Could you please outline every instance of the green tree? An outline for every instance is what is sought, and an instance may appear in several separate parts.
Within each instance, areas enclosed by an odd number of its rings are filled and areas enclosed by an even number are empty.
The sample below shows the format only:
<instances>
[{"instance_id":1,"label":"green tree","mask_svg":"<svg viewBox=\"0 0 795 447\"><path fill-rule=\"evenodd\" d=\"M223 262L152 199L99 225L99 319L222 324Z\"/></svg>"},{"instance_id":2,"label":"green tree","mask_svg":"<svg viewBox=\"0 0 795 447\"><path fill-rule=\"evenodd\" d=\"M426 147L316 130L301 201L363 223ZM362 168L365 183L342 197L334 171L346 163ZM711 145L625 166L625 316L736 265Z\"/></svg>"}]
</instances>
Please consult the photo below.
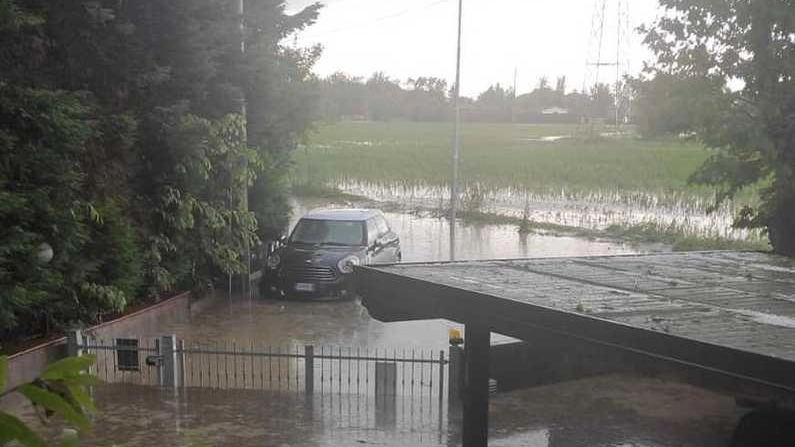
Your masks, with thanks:
<instances>
[{"instance_id":1,"label":"green tree","mask_svg":"<svg viewBox=\"0 0 795 447\"><path fill-rule=\"evenodd\" d=\"M633 94L633 120L638 126L638 130L643 137L652 138L694 132L697 128L701 117L715 116L721 112L715 108L720 105L723 97L729 93L721 81L706 77L679 77L663 72L658 71L651 74L651 78L631 79L630 83Z\"/></svg>"},{"instance_id":2,"label":"green tree","mask_svg":"<svg viewBox=\"0 0 795 447\"><path fill-rule=\"evenodd\" d=\"M91 323L130 304L145 290L150 298L172 289L204 289L225 273L242 271L241 247L281 232L289 214L284 177L290 165L290 154L311 122L316 94L311 70L320 48L294 48L282 42L314 21L320 6L313 5L293 15L285 14L285 0L249 0L245 17L238 15L236 3L225 0L46 2L38 0L0 0L0 215L5 225L0 231L0 332L3 339L35 334L74 322ZM55 257L49 265L37 262L38 247L45 242L53 246ZM239 117L243 97L247 102L247 121ZM251 212L243 211L247 188ZM247 52L241 55L241 38L246 44Z\"/></svg>"},{"instance_id":3,"label":"green tree","mask_svg":"<svg viewBox=\"0 0 795 447\"><path fill-rule=\"evenodd\" d=\"M733 0L718 2L707 0L660 0L667 13L646 30L645 42L657 55L657 70L683 78L700 77L711 80L713 85L722 89L730 79L742 81L743 89L715 97L720 105L713 109L720 112L697 118L698 136L714 153L693 177L693 181L715 185L718 189L718 202L731 197L743 188L761 183L765 185L760 206L744 208L734 224L744 227L766 228L775 251L791 256L795 255L795 123L795 44L792 37L795 32L795 8L790 0Z\"/></svg>"}]
</instances>

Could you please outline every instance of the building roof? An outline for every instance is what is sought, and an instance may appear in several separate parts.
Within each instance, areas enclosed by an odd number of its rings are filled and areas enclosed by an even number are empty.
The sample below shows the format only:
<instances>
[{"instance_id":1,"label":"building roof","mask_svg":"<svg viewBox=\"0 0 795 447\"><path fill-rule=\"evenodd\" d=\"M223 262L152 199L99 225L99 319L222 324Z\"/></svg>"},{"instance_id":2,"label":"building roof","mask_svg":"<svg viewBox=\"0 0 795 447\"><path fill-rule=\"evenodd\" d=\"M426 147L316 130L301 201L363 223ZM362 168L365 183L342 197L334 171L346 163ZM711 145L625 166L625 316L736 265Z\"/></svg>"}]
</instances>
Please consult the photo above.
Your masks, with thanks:
<instances>
[{"instance_id":1,"label":"building roof","mask_svg":"<svg viewBox=\"0 0 795 447\"><path fill-rule=\"evenodd\" d=\"M739 382L741 391L750 384L764 386L795 397L795 260L770 254L753 252L699 252L627 256L487 261L364 267L357 270L360 291L370 314L383 321L395 321L444 318L468 324L475 322L488 325L491 331L526 340L536 339L539 333L581 341L675 364L678 368Z\"/></svg>"},{"instance_id":2,"label":"building roof","mask_svg":"<svg viewBox=\"0 0 795 447\"><path fill-rule=\"evenodd\" d=\"M302 217L306 219L321 220L350 221L364 221L380 214L380 210L370 209L317 209L309 212Z\"/></svg>"},{"instance_id":3,"label":"building roof","mask_svg":"<svg viewBox=\"0 0 795 447\"><path fill-rule=\"evenodd\" d=\"M542 110L541 113L546 115L561 114L568 114L569 110L565 108L556 106L548 108Z\"/></svg>"}]
</instances>

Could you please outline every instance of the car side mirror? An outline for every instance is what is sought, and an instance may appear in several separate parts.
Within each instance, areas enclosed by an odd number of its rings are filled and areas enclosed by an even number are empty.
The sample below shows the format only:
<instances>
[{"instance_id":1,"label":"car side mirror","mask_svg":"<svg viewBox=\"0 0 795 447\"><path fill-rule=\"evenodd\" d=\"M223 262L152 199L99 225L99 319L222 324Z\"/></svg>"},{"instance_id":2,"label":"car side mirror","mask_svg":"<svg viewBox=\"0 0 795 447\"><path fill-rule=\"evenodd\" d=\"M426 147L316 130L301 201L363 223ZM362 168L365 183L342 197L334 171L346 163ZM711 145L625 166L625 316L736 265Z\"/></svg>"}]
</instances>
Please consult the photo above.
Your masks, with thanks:
<instances>
[{"instance_id":1,"label":"car side mirror","mask_svg":"<svg viewBox=\"0 0 795 447\"><path fill-rule=\"evenodd\" d=\"M278 236L277 241L278 241L283 244L286 244L287 240L287 236L283 234L282 234Z\"/></svg>"}]
</instances>

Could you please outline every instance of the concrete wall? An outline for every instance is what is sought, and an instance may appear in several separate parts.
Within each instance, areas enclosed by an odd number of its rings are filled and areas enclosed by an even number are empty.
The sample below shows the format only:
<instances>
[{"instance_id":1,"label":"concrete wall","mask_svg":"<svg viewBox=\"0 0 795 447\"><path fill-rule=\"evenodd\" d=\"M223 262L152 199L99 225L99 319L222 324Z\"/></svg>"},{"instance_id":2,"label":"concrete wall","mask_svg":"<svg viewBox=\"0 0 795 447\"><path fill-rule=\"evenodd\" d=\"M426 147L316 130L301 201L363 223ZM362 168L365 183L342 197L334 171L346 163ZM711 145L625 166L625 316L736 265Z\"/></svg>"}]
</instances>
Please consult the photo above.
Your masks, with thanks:
<instances>
[{"instance_id":1,"label":"concrete wall","mask_svg":"<svg viewBox=\"0 0 795 447\"><path fill-rule=\"evenodd\" d=\"M595 376L630 369L626 363L616 362L614 358L607 357L587 346L548 340L532 342L515 342L492 345L490 352L490 377L497 380L499 389L503 391L525 388Z\"/></svg>"},{"instance_id":2,"label":"concrete wall","mask_svg":"<svg viewBox=\"0 0 795 447\"><path fill-rule=\"evenodd\" d=\"M105 323L85 329L85 333L90 334L100 340L110 340L116 337L132 335L157 337L161 335L159 328L166 325L189 320L191 309L190 293L185 293L133 313ZM32 380L36 377L52 362L66 356L66 338L60 338L9 356L6 390ZM0 408L12 408L18 405L21 401L19 397L12 395L0 401Z\"/></svg>"}]
</instances>

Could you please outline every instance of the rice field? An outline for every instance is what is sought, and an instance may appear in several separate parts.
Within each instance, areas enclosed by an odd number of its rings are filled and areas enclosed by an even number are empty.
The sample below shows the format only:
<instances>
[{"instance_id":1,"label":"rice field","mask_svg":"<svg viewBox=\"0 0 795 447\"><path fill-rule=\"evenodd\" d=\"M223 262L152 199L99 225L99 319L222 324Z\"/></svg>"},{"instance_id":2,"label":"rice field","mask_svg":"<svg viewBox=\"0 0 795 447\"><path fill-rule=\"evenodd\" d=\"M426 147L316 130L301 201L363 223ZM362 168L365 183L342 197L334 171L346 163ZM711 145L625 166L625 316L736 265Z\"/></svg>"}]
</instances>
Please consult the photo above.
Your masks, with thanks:
<instances>
[{"instance_id":1,"label":"rice field","mask_svg":"<svg viewBox=\"0 0 795 447\"><path fill-rule=\"evenodd\" d=\"M676 139L660 141L642 141L628 132L621 136L605 134L596 138L581 139L582 129L575 125L528 125L465 123L462 130L461 157L462 202L465 209L590 229L603 229L617 225L626 227L653 225L683 234L739 240L759 239L760 235L730 228L736 208L755 197L752 191L714 213L706 213L714 194L711 188L689 184L687 179L709 156L708 151L695 142ZM398 123L344 122L319 126L309 136L305 146L296 152L292 183L323 185L338 188L345 192L383 201L409 203L425 207L443 207L449 198L450 158L453 127L448 123Z\"/></svg>"},{"instance_id":2,"label":"rice field","mask_svg":"<svg viewBox=\"0 0 795 447\"><path fill-rule=\"evenodd\" d=\"M658 195L688 195L706 198L711 195L710 189L688 185L687 178L707 157L707 152L697 144L679 141L642 142L632 138L606 138L588 143L575 138L554 139L554 137L574 137L579 129L572 125L465 124L462 129L461 172L462 180L467 183L477 182L492 188L526 187L535 193L557 193L564 189L576 194L589 194L595 191L641 191ZM318 126L310 136L308 145L296 155L299 173L323 180L357 179L380 184L419 184L437 186L448 185L451 167L450 156L452 125L444 123L348 123Z\"/></svg>"}]
</instances>

